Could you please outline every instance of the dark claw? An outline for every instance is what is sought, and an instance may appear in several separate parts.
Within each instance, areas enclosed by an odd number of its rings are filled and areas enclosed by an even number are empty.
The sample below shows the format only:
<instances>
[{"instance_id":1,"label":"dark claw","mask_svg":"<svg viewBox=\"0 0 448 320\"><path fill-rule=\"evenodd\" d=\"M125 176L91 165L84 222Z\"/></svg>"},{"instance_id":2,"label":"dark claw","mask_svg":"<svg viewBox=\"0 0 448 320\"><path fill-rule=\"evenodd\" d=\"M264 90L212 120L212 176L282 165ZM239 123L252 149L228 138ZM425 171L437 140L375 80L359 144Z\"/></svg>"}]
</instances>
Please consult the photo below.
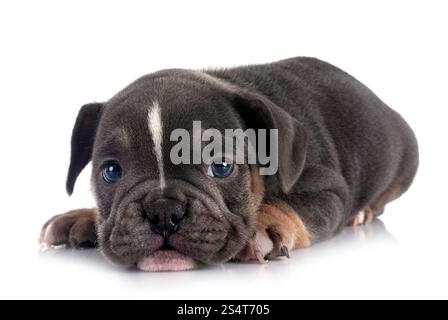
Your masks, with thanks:
<instances>
[{"instance_id":1,"label":"dark claw","mask_svg":"<svg viewBox=\"0 0 448 320\"><path fill-rule=\"evenodd\" d=\"M289 249L288 250L287 246L283 245L280 250L281 250L282 255L288 257L286 258L290 258Z\"/></svg>"}]
</instances>

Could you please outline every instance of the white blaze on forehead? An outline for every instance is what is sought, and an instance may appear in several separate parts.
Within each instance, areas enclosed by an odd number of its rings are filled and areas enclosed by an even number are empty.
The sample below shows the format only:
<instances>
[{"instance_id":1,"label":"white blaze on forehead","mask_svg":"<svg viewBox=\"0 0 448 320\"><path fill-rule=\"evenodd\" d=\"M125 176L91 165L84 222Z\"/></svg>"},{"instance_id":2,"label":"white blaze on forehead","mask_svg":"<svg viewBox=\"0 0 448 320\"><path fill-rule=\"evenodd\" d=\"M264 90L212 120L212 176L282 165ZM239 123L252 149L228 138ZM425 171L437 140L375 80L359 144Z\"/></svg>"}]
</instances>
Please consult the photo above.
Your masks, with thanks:
<instances>
[{"instance_id":1,"label":"white blaze on forehead","mask_svg":"<svg viewBox=\"0 0 448 320\"><path fill-rule=\"evenodd\" d=\"M161 117L161 110L158 101L154 101L152 105L148 111L148 126L150 134L151 134L157 161L159 172L160 186L162 190L165 186L165 180L163 164L162 145L163 127Z\"/></svg>"}]
</instances>

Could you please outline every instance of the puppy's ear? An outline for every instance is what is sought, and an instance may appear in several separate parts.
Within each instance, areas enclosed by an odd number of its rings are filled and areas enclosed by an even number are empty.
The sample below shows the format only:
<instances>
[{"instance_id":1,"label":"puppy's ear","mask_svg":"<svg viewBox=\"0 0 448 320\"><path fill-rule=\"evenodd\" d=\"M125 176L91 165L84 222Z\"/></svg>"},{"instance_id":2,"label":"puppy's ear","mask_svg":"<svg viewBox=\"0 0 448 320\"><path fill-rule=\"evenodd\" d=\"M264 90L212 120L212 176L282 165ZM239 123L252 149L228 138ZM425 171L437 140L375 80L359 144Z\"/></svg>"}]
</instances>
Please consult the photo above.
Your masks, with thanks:
<instances>
[{"instance_id":1,"label":"puppy's ear","mask_svg":"<svg viewBox=\"0 0 448 320\"><path fill-rule=\"evenodd\" d=\"M278 129L278 168L277 177L281 188L284 193L288 193L298 180L304 167L307 152L308 138L306 130L301 123L266 97L257 93L245 92L241 92L236 99L237 110L242 116L249 128L260 129ZM268 150L273 149L268 146Z\"/></svg>"},{"instance_id":2,"label":"puppy's ear","mask_svg":"<svg viewBox=\"0 0 448 320\"><path fill-rule=\"evenodd\" d=\"M67 192L70 196L73 192L75 183L77 178L80 173L92 158L93 145L97 128L103 108L101 103L92 103L82 106L79 112L72 132L71 143L71 158L67 177L66 186Z\"/></svg>"}]
</instances>

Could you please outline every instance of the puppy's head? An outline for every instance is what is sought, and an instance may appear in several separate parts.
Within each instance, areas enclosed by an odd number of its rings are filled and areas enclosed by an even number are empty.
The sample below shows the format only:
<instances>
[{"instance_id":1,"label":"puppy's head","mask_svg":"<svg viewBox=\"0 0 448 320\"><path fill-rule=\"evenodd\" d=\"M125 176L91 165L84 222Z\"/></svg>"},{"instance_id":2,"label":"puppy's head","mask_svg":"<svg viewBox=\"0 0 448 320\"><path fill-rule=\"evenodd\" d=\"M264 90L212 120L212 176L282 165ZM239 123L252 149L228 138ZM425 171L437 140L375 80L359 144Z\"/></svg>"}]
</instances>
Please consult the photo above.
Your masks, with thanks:
<instances>
[{"instance_id":1,"label":"puppy's head","mask_svg":"<svg viewBox=\"0 0 448 320\"><path fill-rule=\"evenodd\" d=\"M263 200L265 177L260 176L257 164L234 163L234 154L215 154L216 159L207 163L194 158L196 149L205 147L204 142L194 131L194 122L201 121L201 130L213 129L223 133L227 129L243 129L252 128L279 129L279 141L278 156L280 160L275 182L283 192L288 192L297 179L303 166L306 137L302 126L268 99L241 89L201 72L178 70L168 70L152 74L139 79L120 92L106 103L89 104L82 107L76 121L72 137L72 153L67 182L67 191L71 195L77 177L88 162L92 160L92 183L99 211L97 225L100 247L105 256L116 263L138 267L144 270L178 270L191 268L200 263L219 263L231 259L243 248L255 231L257 210ZM191 143L181 150L176 146L181 137ZM189 163L172 161L174 155L185 157Z\"/></svg>"}]
</instances>

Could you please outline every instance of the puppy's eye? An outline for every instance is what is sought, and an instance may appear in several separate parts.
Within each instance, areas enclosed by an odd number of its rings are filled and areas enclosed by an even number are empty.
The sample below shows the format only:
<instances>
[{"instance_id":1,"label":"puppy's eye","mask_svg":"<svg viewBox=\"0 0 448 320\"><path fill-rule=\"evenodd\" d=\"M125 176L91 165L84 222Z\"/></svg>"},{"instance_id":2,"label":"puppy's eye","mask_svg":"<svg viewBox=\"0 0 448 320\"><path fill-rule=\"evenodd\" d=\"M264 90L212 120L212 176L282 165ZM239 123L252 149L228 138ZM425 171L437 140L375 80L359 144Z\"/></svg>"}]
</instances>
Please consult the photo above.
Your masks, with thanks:
<instances>
[{"instance_id":1,"label":"puppy's eye","mask_svg":"<svg viewBox=\"0 0 448 320\"><path fill-rule=\"evenodd\" d=\"M223 178L227 177L232 173L233 169L233 165L225 161L223 161L219 163L213 163L209 166L207 175L208 174L210 176L219 178Z\"/></svg>"},{"instance_id":2,"label":"puppy's eye","mask_svg":"<svg viewBox=\"0 0 448 320\"><path fill-rule=\"evenodd\" d=\"M122 169L118 162L116 161L110 161L105 163L102 170L102 176L105 182L110 183L114 183L121 179L122 175Z\"/></svg>"}]
</instances>

